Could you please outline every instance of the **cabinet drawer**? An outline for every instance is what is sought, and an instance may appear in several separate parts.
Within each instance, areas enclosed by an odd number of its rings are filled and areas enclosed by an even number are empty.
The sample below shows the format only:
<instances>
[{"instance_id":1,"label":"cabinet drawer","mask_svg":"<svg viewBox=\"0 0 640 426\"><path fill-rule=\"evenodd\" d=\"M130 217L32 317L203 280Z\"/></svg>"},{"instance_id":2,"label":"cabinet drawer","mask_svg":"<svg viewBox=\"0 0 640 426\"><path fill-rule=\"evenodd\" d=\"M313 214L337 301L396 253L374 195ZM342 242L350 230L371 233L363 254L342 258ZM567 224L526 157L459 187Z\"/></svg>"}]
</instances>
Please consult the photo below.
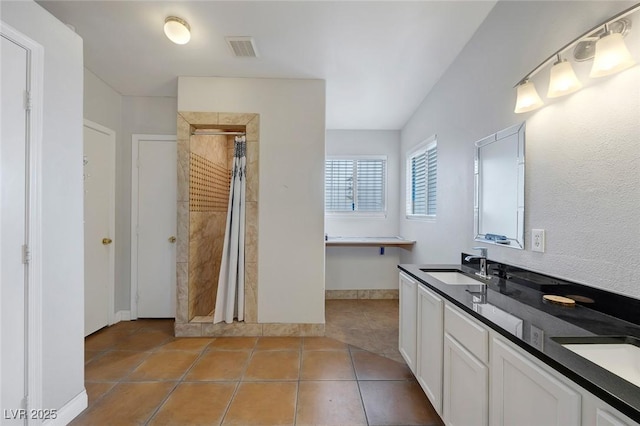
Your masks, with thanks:
<instances>
[{"instance_id":1,"label":"cabinet drawer","mask_svg":"<svg viewBox=\"0 0 640 426\"><path fill-rule=\"evenodd\" d=\"M467 349L471 353L484 363L488 363L488 330L479 323L472 319L466 314L461 312L447 304L445 307L444 317L445 331L451 335Z\"/></svg>"}]
</instances>

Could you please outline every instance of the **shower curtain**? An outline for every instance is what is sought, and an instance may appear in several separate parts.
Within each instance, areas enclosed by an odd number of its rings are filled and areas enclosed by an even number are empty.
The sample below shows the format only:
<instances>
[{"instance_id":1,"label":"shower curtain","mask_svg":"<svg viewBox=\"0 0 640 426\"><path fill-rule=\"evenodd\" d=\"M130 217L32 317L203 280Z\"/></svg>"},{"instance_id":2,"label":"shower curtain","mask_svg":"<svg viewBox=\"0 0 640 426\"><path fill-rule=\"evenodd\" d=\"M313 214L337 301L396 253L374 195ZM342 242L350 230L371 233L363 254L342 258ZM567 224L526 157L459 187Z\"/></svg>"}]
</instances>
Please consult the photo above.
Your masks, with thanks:
<instances>
[{"instance_id":1,"label":"shower curtain","mask_svg":"<svg viewBox=\"0 0 640 426\"><path fill-rule=\"evenodd\" d=\"M246 167L246 136L236 136L234 147L235 147L231 181L225 234L223 250L213 322L217 323L221 322L232 323L235 316L241 322L244 318L244 275L245 211Z\"/></svg>"}]
</instances>

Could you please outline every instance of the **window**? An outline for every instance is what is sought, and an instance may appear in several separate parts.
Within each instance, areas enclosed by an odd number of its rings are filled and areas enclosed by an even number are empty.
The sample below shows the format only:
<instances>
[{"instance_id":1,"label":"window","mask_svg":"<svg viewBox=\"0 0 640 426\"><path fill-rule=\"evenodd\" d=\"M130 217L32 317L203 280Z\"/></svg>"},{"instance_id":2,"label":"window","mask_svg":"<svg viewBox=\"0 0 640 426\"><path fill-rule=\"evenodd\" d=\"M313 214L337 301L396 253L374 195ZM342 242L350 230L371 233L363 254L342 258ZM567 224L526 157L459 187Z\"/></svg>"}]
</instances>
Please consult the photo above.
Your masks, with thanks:
<instances>
[{"instance_id":1,"label":"window","mask_svg":"<svg viewBox=\"0 0 640 426\"><path fill-rule=\"evenodd\" d=\"M385 213L386 183L386 157L341 157L341 158L328 158L325 163L325 211L331 213L355 213L355 212L376 214Z\"/></svg>"},{"instance_id":2,"label":"window","mask_svg":"<svg viewBox=\"0 0 640 426\"><path fill-rule=\"evenodd\" d=\"M436 211L437 162L437 144L436 137L434 136L419 145L418 148L411 152L407 156L407 183L406 206L406 213L408 218L415 217L436 217Z\"/></svg>"}]
</instances>

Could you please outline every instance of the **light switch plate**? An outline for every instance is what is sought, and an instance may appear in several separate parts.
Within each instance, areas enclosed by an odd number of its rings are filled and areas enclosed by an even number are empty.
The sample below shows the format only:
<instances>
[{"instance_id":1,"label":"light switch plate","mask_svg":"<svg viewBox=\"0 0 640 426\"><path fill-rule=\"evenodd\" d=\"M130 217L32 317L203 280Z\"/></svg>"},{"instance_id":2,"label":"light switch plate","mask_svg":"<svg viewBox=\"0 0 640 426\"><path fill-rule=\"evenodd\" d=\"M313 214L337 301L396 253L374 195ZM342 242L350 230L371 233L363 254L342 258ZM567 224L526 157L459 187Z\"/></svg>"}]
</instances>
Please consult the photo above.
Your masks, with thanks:
<instances>
[{"instance_id":1,"label":"light switch plate","mask_svg":"<svg viewBox=\"0 0 640 426\"><path fill-rule=\"evenodd\" d=\"M545 252L545 229L532 229L531 247L532 251L537 252Z\"/></svg>"}]
</instances>

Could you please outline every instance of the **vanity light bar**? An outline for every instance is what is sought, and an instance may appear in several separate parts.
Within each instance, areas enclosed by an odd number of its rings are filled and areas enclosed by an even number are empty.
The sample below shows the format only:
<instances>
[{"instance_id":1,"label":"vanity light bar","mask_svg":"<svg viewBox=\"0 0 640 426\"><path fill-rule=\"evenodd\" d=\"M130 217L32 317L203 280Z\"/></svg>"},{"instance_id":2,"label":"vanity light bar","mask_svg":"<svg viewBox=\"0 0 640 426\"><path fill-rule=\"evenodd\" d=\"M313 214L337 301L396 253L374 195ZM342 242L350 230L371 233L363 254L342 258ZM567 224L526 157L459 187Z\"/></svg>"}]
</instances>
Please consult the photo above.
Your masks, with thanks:
<instances>
[{"instance_id":1,"label":"vanity light bar","mask_svg":"<svg viewBox=\"0 0 640 426\"><path fill-rule=\"evenodd\" d=\"M596 55L594 59L594 66L590 75L592 78L612 74L626 69L635 64L624 44L623 35L609 30L609 25L635 12L640 10L640 2L588 30L578 37L566 44L543 61L525 76L514 86L518 91L515 112L520 113L531 111L540 107L544 104L538 95L534 85L529 79L535 75L551 61L558 58L554 66L560 65L564 68L563 72L564 76L574 74L570 64L560 59L560 54L587 38L592 38L603 29L605 30L596 43ZM598 45L603 44L611 45L615 43L616 53L622 56L622 63L612 67L610 71L601 69L602 55L598 55ZM557 89L558 82L556 76L557 72L553 72L551 78L550 87L554 87L555 91L550 91L550 97L557 97L572 93L579 89L580 84L575 78L570 87Z\"/></svg>"}]
</instances>

